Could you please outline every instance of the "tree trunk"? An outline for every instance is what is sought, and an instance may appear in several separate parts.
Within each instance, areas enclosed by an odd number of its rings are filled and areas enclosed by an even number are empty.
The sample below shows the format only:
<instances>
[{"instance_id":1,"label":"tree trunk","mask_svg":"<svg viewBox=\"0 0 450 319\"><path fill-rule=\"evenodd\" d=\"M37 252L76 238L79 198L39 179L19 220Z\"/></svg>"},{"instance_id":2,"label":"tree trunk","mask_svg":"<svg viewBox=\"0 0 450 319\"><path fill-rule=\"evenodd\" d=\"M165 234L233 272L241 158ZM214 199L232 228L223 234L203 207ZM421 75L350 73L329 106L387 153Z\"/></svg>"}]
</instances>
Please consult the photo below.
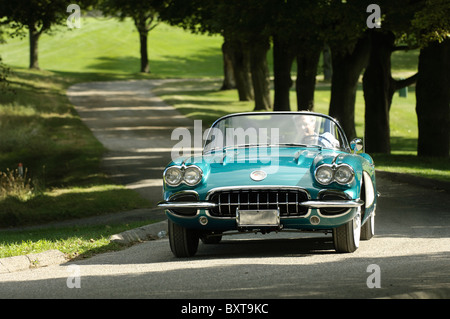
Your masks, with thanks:
<instances>
[{"instance_id":1,"label":"tree trunk","mask_svg":"<svg viewBox=\"0 0 450 319\"><path fill-rule=\"evenodd\" d=\"M254 93L251 76L250 61L250 56L248 48L240 42L234 40L233 45L233 50L232 59L237 91L238 91L239 101L250 101L254 100Z\"/></svg>"},{"instance_id":2,"label":"tree trunk","mask_svg":"<svg viewBox=\"0 0 450 319\"><path fill-rule=\"evenodd\" d=\"M381 153L390 154L390 136L389 111L396 85L391 76L391 64L390 59L394 46L395 36L390 32L386 33L375 31L371 33L371 51L368 65L364 73L363 80L363 85L365 104L365 141L366 151L372 153Z\"/></svg>"},{"instance_id":3,"label":"tree trunk","mask_svg":"<svg viewBox=\"0 0 450 319\"><path fill-rule=\"evenodd\" d=\"M145 73L150 73L148 56L147 43L148 34L147 31L139 31L140 45L140 51L141 61L140 72Z\"/></svg>"},{"instance_id":4,"label":"tree trunk","mask_svg":"<svg viewBox=\"0 0 450 319\"><path fill-rule=\"evenodd\" d=\"M305 110L312 111L314 108L314 96L316 80L317 69L321 52L321 48L314 49L314 45L307 50L304 50L301 54L297 55L297 77L296 84L297 102L297 106L299 111Z\"/></svg>"},{"instance_id":5,"label":"tree trunk","mask_svg":"<svg viewBox=\"0 0 450 319\"><path fill-rule=\"evenodd\" d=\"M251 72L252 80L254 91L255 105L254 110L267 110L271 109L270 88L270 74L267 62L267 53L270 48L270 44L268 39L265 41L263 40L259 42L252 45L250 51Z\"/></svg>"},{"instance_id":6,"label":"tree trunk","mask_svg":"<svg viewBox=\"0 0 450 319\"><path fill-rule=\"evenodd\" d=\"M226 90L235 89L236 87L234 75L232 59L231 54L232 56L232 51L230 43L226 40L225 40L222 46L223 65L224 77L223 81L222 86L219 90Z\"/></svg>"},{"instance_id":7,"label":"tree trunk","mask_svg":"<svg viewBox=\"0 0 450 319\"><path fill-rule=\"evenodd\" d=\"M332 76L332 69L331 52L330 48L326 43L325 45L322 52L323 52L323 67L324 81L327 82L331 82Z\"/></svg>"},{"instance_id":8,"label":"tree trunk","mask_svg":"<svg viewBox=\"0 0 450 319\"><path fill-rule=\"evenodd\" d=\"M148 56L147 43L148 33L150 29L150 25L147 25L146 17L140 15L133 18L135 26L137 30L139 35L140 47L140 72L145 73L150 73Z\"/></svg>"},{"instance_id":9,"label":"tree trunk","mask_svg":"<svg viewBox=\"0 0 450 319\"><path fill-rule=\"evenodd\" d=\"M450 38L441 43L435 42L430 44L425 48L421 49L419 57L418 74L416 89L416 110L418 121L419 136L418 137L418 155L449 158L450 148L450 75Z\"/></svg>"},{"instance_id":10,"label":"tree trunk","mask_svg":"<svg viewBox=\"0 0 450 319\"><path fill-rule=\"evenodd\" d=\"M274 111L290 111L290 92L293 82L291 78L291 70L295 55L288 43L279 39L274 35L273 42L273 61L274 83Z\"/></svg>"},{"instance_id":11,"label":"tree trunk","mask_svg":"<svg viewBox=\"0 0 450 319\"><path fill-rule=\"evenodd\" d=\"M30 26L28 26L29 28L29 68L32 69L39 69L38 54L38 45L40 36L42 32L37 30L36 29L34 25Z\"/></svg>"},{"instance_id":12,"label":"tree trunk","mask_svg":"<svg viewBox=\"0 0 450 319\"><path fill-rule=\"evenodd\" d=\"M330 102L329 115L337 119L340 123L346 134L347 138L352 139L356 137L355 120L355 106L356 94L359 77L363 69L367 64L369 55L370 45L369 39L365 36L356 43L355 47L351 53L343 54L332 48L332 62L333 68L331 94Z\"/></svg>"}]
</instances>

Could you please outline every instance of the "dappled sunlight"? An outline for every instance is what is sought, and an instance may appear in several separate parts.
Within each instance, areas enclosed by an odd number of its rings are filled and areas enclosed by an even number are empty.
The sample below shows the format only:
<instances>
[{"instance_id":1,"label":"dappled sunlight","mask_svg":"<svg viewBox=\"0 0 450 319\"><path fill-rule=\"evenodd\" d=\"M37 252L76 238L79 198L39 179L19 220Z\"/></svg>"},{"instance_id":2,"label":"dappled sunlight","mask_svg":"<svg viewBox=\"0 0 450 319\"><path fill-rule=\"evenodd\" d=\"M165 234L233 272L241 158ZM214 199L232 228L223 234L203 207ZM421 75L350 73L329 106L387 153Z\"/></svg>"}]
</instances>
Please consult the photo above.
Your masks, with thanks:
<instances>
[{"instance_id":1,"label":"dappled sunlight","mask_svg":"<svg viewBox=\"0 0 450 319\"><path fill-rule=\"evenodd\" d=\"M106 161L123 160L135 160L148 159L159 158L159 156L141 155L130 155L128 156L107 156L102 160Z\"/></svg>"},{"instance_id":2,"label":"dappled sunlight","mask_svg":"<svg viewBox=\"0 0 450 319\"><path fill-rule=\"evenodd\" d=\"M161 179L145 179L140 181L126 185L126 188L131 189L137 189L141 188L158 186L158 187L162 188L163 184L163 180Z\"/></svg>"},{"instance_id":3,"label":"dappled sunlight","mask_svg":"<svg viewBox=\"0 0 450 319\"><path fill-rule=\"evenodd\" d=\"M178 127L179 126L135 126L119 127L116 126L112 127L105 127L97 129L92 129L92 131L131 131L135 130L143 131L164 130L172 130ZM188 129L190 128L188 127L183 127Z\"/></svg>"},{"instance_id":4,"label":"dappled sunlight","mask_svg":"<svg viewBox=\"0 0 450 319\"><path fill-rule=\"evenodd\" d=\"M131 116L122 116L119 118L115 119L111 119L110 122L113 123L117 122L122 123L126 121L135 121L136 119L152 121L158 121L162 120L167 119L167 116L138 116L138 114ZM83 120L86 122L97 121L101 119L101 117L90 117ZM171 116L171 119L180 119L184 120L185 118L184 116L180 115L176 116Z\"/></svg>"},{"instance_id":5,"label":"dappled sunlight","mask_svg":"<svg viewBox=\"0 0 450 319\"><path fill-rule=\"evenodd\" d=\"M99 107L79 106L79 112L105 112L118 111L116 112L125 111L155 111L153 110L162 111L173 111L164 106L133 106L123 105L125 106Z\"/></svg>"},{"instance_id":6,"label":"dappled sunlight","mask_svg":"<svg viewBox=\"0 0 450 319\"><path fill-rule=\"evenodd\" d=\"M79 194L95 192L103 191L118 190L123 189L123 186L119 185L96 185L94 186L83 187L63 188L56 188L44 193L47 196L55 197L67 194Z\"/></svg>"}]
</instances>

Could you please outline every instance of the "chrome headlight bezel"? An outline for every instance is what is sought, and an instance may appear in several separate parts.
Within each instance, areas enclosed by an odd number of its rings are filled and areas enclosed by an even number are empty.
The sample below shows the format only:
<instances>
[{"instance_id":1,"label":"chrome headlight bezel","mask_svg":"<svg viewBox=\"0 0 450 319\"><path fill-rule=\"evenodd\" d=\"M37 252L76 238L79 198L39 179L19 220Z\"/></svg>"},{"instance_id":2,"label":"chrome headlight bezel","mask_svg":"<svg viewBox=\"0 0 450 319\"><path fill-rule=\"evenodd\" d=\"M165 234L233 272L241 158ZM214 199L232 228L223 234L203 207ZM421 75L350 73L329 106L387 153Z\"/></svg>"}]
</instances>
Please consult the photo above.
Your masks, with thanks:
<instances>
[{"instance_id":1,"label":"chrome headlight bezel","mask_svg":"<svg viewBox=\"0 0 450 319\"><path fill-rule=\"evenodd\" d=\"M340 164L342 165L338 165L334 173L334 179L338 184L345 185L349 184L353 181L355 173L352 167L346 164ZM344 176L340 174L345 174L345 176Z\"/></svg>"},{"instance_id":2,"label":"chrome headlight bezel","mask_svg":"<svg viewBox=\"0 0 450 319\"><path fill-rule=\"evenodd\" d=\"M172 187L176 187L183 183L189 186L194 186L198 185L201 181L203 177L203 172L198 166L194 165L183 166L178 166L174 165L174 166L167 167L163 173L163 179L165 184ZM179 177L173 181L167 176L172 172L179 175ZM188 177L190 176L194 176L194 179Z\"/></svg>"},{"instance_id":3,"label":"chrome headlight bezel","mask_svg":"<svg viewBox=\"0 0 450 319\"><path fill-rule=\"evenodd\" d=\"M183 178L184 183L189 186L194 186L198 184L199 184L202 179L203 172L202 171L198 166L194 165L189 165L191 166L186 167L184 171ZM194 176L194 180L188 179L190 178L186 176Z\"/></svg>"},{"instance_id":4,"label":"chrome headlight bezel","mask_svg":"<svg viewBox=\"0 0 450 319\"><path fill-rule=\"evenodd\" d=\"M334 176L334 172L331 166L329 165L322 165L318 167L317 167L315 171L315 177L316 181L323 185L328 185L332 183L333 181ZM325 175L329 176L329 177L325 179L324 177Z\"/></svg>"},{"instance_id":5,"label":"chrome headlight bezel","mask_svg":"<svg viewBox=\"0 0 450 319\"><path fill-rule=\"evenodd\" d=\"M180 167L176 166L172 166L167 168L166 168L163 174L163 177L164 183L170 186L175 187L179 185L180 185L183 180L183 173ZM179 177L173 182L168 176L171 172L174 172L174 174L178 174Z\"/></svg>"},{"instance_id":6,"label":"chrome headlight bezel","mask_svg":"<svg viewBox=\"0 0 450 319\"><path fill-rule=\"evenodd\" d=\"M329 185L334 182L335 182L341 185L348 185L352 183L354 179L355 175L354 170L350 165L346 164L340 164L336 165L336 164L331 165L327 164L322 164L315 169L314 175L317 182L322 185ZM345 178L340 174L345 173ZM328 178L323 177L327 174Z\"/></svg>"}]
</instances>

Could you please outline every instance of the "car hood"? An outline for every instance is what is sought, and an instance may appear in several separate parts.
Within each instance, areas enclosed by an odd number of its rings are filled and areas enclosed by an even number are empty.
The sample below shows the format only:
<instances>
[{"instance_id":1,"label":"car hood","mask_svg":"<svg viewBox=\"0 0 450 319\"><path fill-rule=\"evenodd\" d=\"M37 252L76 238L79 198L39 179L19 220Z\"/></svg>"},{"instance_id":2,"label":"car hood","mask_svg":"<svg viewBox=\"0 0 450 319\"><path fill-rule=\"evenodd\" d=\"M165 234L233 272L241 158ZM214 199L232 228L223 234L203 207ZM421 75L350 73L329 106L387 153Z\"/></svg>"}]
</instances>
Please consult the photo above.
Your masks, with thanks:
<instances>
[{"instance_id":1,"label":"car hood","mask_svg":"<svg viewBox=\"0 0 450 319\"><path fill-rule=\"evenodd\" d=\"M290 147L282 148L269 148L244 148L228 150L227 152L213 153L198 157L185 158L173 162L174 165L196 165L202 169L203 173L203 179L201 183L196 186L196 191L200 194L219 187L272 186L296 186L305 188L311 190L317 189L319 186L314 178L314 172L316 167L322 163L326 163L330 164L334 161L338 164L345 161L345 157L350 154L335 150L315 148L294 148ZM263 180L257 181L253 180L249 175L256 170L263 170L267 175Z\"/></svg>"}]
</instances>

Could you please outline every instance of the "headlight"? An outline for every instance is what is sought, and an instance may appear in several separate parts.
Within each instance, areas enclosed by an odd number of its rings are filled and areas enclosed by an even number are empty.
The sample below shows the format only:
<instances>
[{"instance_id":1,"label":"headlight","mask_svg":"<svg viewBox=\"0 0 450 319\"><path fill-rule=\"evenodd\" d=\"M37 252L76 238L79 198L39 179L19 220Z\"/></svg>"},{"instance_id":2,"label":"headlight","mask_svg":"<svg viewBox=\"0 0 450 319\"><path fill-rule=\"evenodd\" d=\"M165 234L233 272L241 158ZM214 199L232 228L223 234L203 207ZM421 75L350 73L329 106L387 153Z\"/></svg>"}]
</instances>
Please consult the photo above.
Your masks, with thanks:
<instances>
[{"instance_id":1,"label":"headlight","mask_svg":"<svg viewBox=\"0 0 450 319\"><path fill-rule=\"evenodd\" d=\"M342 165L338 166L334 174L334 177L336 181L340 184L347 184L351 182L353 180L354 176L354 172L352 168L350 166L346 165Z\"/></svg>"},{"instance_id":2,"label":"headlight","mask_svg":"<svg viewBox=\"0 0 450 319\"><path fill-rule=\"evenodd\" d=\"M188 167L182 166L172 166L166 169L163 175L165 183L170 186L174 187L180 185L181 183L185 183L189 186L193 186L197 185L201 181L203 173L199 167L193 165Z\"/></svg>"},{"instance_id":3,"label":"headlight","mask_svg":"<svg viewBox=\"0 0 450 319\"><path fill-rule=\"evenodd\" d=\"M329 166L324 165L322 166L318 167L315 173L316 180L320 183L324 185L327 185L331 183L332 182L334 173L332 168Z\"/></svg>"},{"instance_id":4,"label":"headlight","mask_svg":"<svg viewBox=\"0 0 450 319\"><path fill-rule=\"evenodd\" d=\"M183 174L181 170L177 167L169 167L164 173L164 179L167 184L171 186L176 186L180 184L182 180L183 176Z\"/></svg>"},{"instance_id":5,"label":"headlight","mask_svg":"<svg viewBox=\"0 0 450 319\"><path fill-rule=\"evenodd\" d=\"M327 185L335 181L340 184L344 185L352 182L354 178L354 171L352 167L346 164L335 165L335 164L331 165L325 164L318 167L315 172L315 177L318 182L323 185Z\"/></svg>"},{"instance_id":6,"label":"headlight","mask_svg":"<svg viewBox=\"0 0 450 319\"><path fill-rule=\"evenodd\" d=\"M187 185L192 186L196 185L201 181L202 177L202 172L199 167L193 166L191 166L184 170L184 178L183 176L184 181Z\"/></svg>"}]
</instances>

